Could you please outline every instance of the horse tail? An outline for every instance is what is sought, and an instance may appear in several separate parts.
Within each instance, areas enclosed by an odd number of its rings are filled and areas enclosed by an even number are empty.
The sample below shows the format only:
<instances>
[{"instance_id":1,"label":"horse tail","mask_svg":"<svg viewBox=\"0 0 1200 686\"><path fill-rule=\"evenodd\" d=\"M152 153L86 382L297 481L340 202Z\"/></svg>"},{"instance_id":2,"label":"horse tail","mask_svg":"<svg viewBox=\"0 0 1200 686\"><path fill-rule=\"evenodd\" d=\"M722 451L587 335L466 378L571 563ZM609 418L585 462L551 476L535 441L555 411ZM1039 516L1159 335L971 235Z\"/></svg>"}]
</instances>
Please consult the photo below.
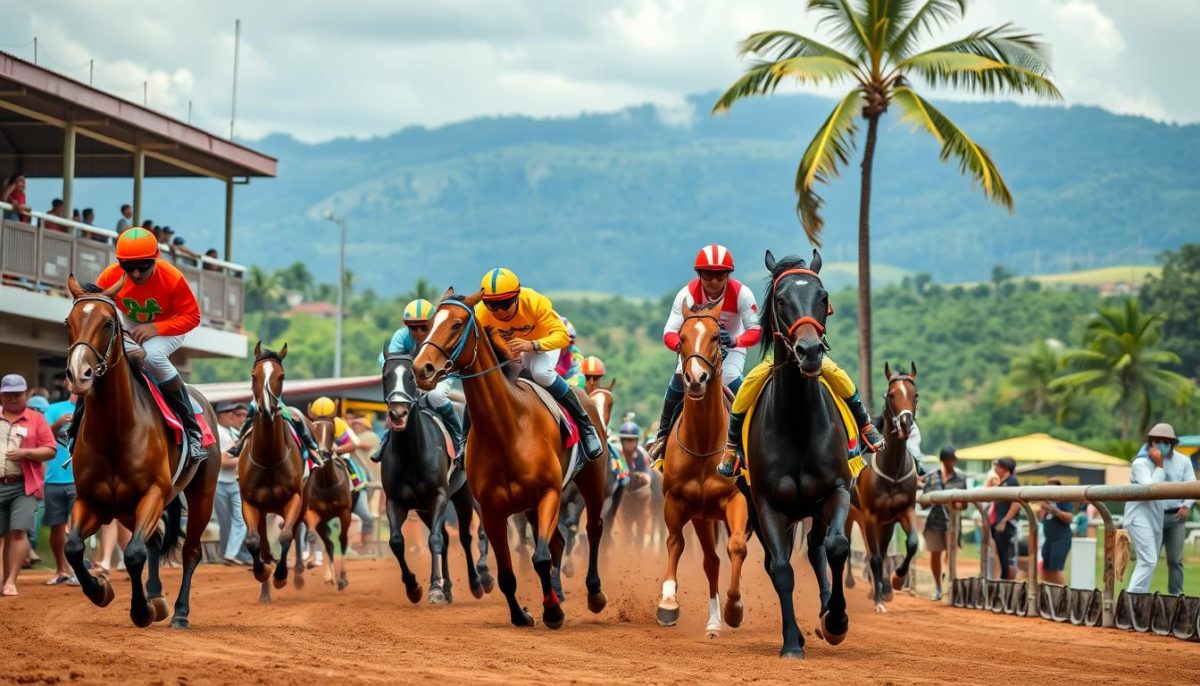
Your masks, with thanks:
<instances>
[{"instance_id":1,"label":"horse tail","mask_svg":"<svg viewBox=\"0 0 1200 686\"><path fill-rule=\"evenodd\" d=\"M179 545L182 533L183 500L178 496L167 505L164 511L165 525L165 532L162 538L160 549L160 554L167 555Z\"/></svg>"}]
</instances>

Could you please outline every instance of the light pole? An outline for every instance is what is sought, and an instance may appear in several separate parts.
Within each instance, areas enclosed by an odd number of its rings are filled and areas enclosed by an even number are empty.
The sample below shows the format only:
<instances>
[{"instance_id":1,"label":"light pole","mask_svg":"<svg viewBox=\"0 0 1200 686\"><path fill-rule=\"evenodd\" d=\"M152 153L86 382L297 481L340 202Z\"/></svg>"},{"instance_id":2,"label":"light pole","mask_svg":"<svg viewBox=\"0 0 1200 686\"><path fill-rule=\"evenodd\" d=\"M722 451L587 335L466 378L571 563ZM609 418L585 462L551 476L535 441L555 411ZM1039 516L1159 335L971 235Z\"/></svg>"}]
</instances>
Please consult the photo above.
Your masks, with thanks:
<instances>
[{"instance_id":1,"label":"light pole","mask_svg":"<svg viewBox=\"0 0 1200 686\"><path fill-rule=\"evenodd\" d=\"M334 378L342 378L342 354L343 332L344 306L345 256L346 221L344 217L338 217L330 213L326 213L325 219L338 225L340 229L338 281L337 293L335 347L334 370L333 374Z\"/></svg>"}]
</instances>

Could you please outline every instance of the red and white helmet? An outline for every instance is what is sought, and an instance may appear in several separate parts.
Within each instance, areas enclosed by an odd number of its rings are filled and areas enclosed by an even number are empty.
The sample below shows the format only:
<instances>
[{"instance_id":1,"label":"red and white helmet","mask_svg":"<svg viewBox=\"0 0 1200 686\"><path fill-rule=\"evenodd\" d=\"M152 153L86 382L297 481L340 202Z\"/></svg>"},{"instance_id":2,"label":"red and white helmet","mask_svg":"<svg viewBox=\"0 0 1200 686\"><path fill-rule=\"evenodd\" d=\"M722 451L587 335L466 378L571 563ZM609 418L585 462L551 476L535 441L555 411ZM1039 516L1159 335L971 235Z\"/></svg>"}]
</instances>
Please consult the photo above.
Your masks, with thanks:
<instances>
[{"instance_id":1,"label":"red and white helmet","mask_svg":"<svg viewBox=\"0 0 1200 686\"><path fill-rule=\"evenodd\" d=\"M694 270L721 271L734 271L734 264L731 252L724 246L716 244L711 244L702 248L698 253L695 262Z\"/></svg>"}]
</instances>

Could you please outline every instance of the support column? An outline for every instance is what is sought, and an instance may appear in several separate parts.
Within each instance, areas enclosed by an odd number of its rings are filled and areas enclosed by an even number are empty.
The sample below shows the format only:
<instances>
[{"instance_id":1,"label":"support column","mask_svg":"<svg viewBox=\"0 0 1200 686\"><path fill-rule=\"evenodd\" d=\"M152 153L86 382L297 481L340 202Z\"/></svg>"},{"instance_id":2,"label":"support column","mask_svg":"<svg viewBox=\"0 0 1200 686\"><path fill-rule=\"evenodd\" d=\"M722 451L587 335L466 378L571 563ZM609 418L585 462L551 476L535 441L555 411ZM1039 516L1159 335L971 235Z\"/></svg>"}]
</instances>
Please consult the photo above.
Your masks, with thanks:
<instances>
[{"instance_id":1,"label":"support column","mask_svg":"<svg viewBox=\"0 0 1200 686\"><path fill-rule=\"evenodd\" d=\"M62 175L63 183L62 198L64 205L64 218L71 219L73 206L73 184L75 172L76 150L76 128L74 122L67 122L64 128L63 162Z\"/></svg>"},{"instance_id":2,"label":"support column","mask_svg":"<svg viewBox=\"0 0 1200 686\"><path fill-rule=\"evenodd\" d=\"M140 226L142 222L142 211L143 207L142 198L142 184L144 176L145 156L144 149L139 146L135 148L133 162L134 183L132 208L133 214L132 224L135 226Z\"/></svg>"},{"instance_id":3,"label":"support column","mask_svg":"<svg viewBox=\"0 0 1200 686\"><path fill-rule=\"evenodd\" d=\"M232 246L233 228L234 184L234 179L231 177L226 180L225 213L224 246L224 252L223 259L228 262L233 260Z\"/></svg>"}]
</instances>

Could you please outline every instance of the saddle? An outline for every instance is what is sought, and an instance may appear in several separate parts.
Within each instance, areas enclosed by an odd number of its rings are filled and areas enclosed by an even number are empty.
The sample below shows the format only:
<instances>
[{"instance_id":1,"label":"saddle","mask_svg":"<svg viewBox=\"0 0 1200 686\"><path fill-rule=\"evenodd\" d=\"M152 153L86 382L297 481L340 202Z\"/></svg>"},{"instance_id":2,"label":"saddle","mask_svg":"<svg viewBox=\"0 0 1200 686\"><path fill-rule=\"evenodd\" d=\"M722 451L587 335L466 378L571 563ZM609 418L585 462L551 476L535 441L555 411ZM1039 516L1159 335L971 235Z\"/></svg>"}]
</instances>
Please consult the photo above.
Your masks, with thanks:
<instances>
[{"instance_id":1,"label":"saddle","mask_svg":"<svg viewBox=\"0 0 1200 686\"><path fill-rule=\"evenodd\" d=\"M559 427L561 435L568 453L568 462L567 467L564 471L563 488L571 481L582 466L583 460L579 447L580 439L580 431L574 420L545 389L532 380L519 377L518 382L528 388L543 404L555 419Z\"/></svg>"},{"instance_id":2,"label":"saddle","mask_svg":"<svg viewBox=\"0 0 1200 686\"><path fill-rule=\"evenodd\" d=\"M167 403L156 383L143 372L138 371L134 376L145 385L167 426L171 429L175 444L180 447L181 454L186 455L189 447L186 433L180 420ZM189 395L192 409L202 434L201 446L206 448L211 446L217 441L204 415L203 410L195 399ZM185 474L184 469L189 461L181 458L172 479L176 495L188 485L199 463L195 464Z\"/></svg>"}]
</instances>

